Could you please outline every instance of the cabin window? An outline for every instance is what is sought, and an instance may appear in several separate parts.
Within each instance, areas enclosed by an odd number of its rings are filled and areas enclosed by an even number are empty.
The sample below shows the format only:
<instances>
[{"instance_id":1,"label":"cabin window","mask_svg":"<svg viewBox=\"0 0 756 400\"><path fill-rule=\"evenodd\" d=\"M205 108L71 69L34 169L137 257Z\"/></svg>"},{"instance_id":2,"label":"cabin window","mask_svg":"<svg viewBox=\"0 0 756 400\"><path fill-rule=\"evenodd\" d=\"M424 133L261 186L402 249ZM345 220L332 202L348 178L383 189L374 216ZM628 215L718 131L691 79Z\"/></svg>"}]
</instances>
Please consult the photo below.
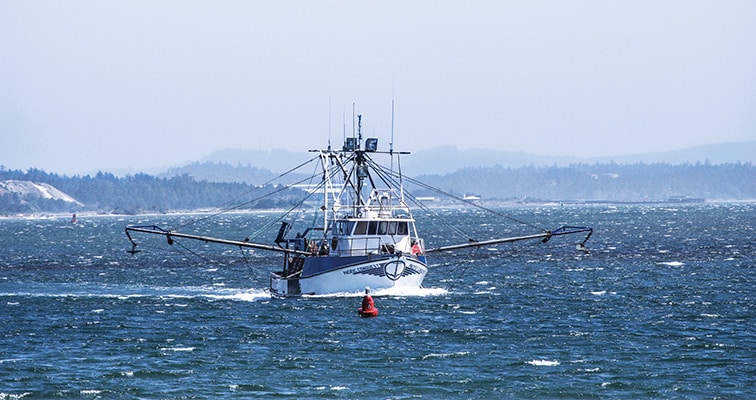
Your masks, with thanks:
<instances>
[{"instance_id":1,"label":"cabin window","mask_svg":"<svg viewBox=\"0 0 756 400\"><path fill-rule=\"evenodd\" d=\"M404 221L358 221L357 223L349 222L348 228L350 229L354 227L353 235L390 235L388 236L399 235L404 236L409 235L408 222Z\"/></svg>"},{"instance_id":2,"label":"cabin window","mask_svg":"<svg viewBox=\"0 0 756 400\"><path fill-rule=\"evenodd\" d=\"M354 235L365 235L367 232L367 225L368 225L366 221L361 221L357 222L356 227L354 231Z\"/></svg>"},{"instance_id":3,"label":"cabin window","mask_svg":"<svg viewBox=\"0 0 756 400\"><path fill-rule=\"evenodd\" d=\"M348 235L352 232L351 231L354 226L354 222L348 221L336 221L334 224L334 229L333 233L336 235Z\"/></svg>"}]
</instances>

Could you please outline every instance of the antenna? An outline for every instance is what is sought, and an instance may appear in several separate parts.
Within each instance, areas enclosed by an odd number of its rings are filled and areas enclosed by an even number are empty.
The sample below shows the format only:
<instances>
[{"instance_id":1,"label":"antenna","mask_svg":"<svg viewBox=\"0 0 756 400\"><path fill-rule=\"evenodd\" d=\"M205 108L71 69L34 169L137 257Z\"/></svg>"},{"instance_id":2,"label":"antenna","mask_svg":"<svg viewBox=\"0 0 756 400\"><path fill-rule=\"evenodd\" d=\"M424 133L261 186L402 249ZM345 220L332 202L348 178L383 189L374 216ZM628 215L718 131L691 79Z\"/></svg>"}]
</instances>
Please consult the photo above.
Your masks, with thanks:
<instances>
[{"instance_id":1,"label":"antenna","mask_svg":"<svg viewBox=\"0 0 756 400\"><path fill-rule=\"evenodd\" d=\"M353 101L352 114L352 129L352 136L354 139L356 131L355 124L355 104Z\"/></svg>"},{"instance_id":2,"label":"antenna","mask_svg":"<svg viewBox=\"0 0 756 400\"><path fill-rule=\"evenodd\" d=\"M328 121L328 150L330 153L331 149L331 98L329 95L329 99L328 106L329 104Z\"/></svg>"},{"instance_id":3,"label":"antenna","mask_svg":"<svg viewBox=\"0 0 756 400\"><path fill-rule=\"evenodd\" d=\"M391 135L390 150L390 154L393 155L394 135L394 99L392 99L391 106Z\"/></svg>"},{"instance_id":4,"label":"antenna","mask_svg":"<svg viewBox=\"0 0 756 400\"><path fill-rule=\"evenodd\" d=\"M391 108L391 135L390 148L389 153L391 157L391 164L390 169L393 173L393 156L394 134L394 100L392 97Z\"/></svg>"}]
</instances>

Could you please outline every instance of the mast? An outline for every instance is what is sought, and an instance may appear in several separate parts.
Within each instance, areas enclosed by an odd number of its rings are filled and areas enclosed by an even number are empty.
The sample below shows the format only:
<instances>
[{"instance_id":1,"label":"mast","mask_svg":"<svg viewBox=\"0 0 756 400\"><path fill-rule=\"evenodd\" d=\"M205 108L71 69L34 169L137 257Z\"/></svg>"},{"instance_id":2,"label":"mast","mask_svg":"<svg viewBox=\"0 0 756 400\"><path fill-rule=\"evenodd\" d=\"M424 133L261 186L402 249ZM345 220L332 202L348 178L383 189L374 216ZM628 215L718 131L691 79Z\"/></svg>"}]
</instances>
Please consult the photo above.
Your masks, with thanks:
<instances>
[{"instance_id":1,"label":"mast","mask_svg":"<svg viewBox=\"0 0 756 400\"><path fill-rule=\"evenodd\" d=\"M355 155L355 172L357 180L356 201L356 207L360 207L365 204L362 195L364 178L366 177L367 171L364 165L364 154L361 148L362 139L361 124L361 114L357 114L357 134L358 136L354 151Z\"/></svg>"},{"instance_id":2,"label":"mast","mask_svg":"<svg viewBox=\"0 0 756 400\"><path fill-rule=\"evenodd\" d=\"M323 238L325 241L327 232L328 224L328 195L330 183L330 180L327 168L328 164L328 159L321 153L321 161L323 164L323 171L324 177L323 177L325 181L323 187L324 192L323 195L324 200L323 211L323 227L324 229L323 234ZM331 144L331 99L329 96L328 136L328 146L327 150L330 155L332 149Z\"/></svg>"},{"instance_id":3,"label":"mast","mask_svg":"<svg viewBox=\"0 0 756 400\"><path fill-rule=\"evenodd\" d=\"M323 172L325 181L323 187L323 197L324 201L323 210L323 239L325 240L327 236L329 209L329 204L328 200L329 192L331 185L330 179L330 175L328 172L328 156L321 153L321 161L323 164ZM328 154L331 150L330 141L329 139Z\"/></svg>"}]
</instances>

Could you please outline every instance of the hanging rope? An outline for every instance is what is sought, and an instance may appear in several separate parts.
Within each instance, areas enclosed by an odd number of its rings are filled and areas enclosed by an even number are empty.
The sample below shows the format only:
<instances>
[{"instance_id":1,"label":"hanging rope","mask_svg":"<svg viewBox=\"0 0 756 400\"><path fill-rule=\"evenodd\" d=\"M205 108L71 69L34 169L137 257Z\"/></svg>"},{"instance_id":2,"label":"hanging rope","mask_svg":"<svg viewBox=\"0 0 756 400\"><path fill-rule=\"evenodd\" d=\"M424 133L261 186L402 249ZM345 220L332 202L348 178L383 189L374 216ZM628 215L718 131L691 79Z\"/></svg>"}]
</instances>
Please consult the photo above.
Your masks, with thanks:
<instances>
[{"instance_id":1,"label":"hanging rope","mask_svg":"<svg viewBox=\"0 0 756 400\"><path fill-rule=\"evenodd\" d=\"M451 292L455 284L461 280L462 276L464 276L469 268L473 265L472 258L476 257L479 248L474 248L470 254L470 256L465 262L466 266L462 270L447 288L447 291ZM451 272L455 272L460 267L454 267Z\"/></svg>"}]
</instances>

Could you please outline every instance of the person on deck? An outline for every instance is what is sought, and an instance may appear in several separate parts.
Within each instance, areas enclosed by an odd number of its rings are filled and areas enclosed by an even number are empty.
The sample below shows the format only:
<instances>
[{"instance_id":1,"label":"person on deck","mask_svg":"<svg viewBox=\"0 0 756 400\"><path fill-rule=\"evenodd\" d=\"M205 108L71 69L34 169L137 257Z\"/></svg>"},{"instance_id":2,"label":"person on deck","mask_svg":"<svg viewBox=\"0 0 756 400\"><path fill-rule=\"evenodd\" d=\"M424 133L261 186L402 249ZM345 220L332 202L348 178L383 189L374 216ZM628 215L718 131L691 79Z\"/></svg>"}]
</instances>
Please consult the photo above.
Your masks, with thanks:
<instances>
[{"instance_id":1,"label":"person on deck","mask_svg":"<svg viewBox=\"0 0 756 400\"><path fill-rule=\"evenodd\" d=\"M422 250L418 241L413 241L413 243L411 249L411 254L414 255L418 255L422 254Z\"/></svg>"},{"instance_id":2,"label":"person on deck","mask_svg":"<svg viewBox=\"0 0 756 400\"><path fill-rule=\"evenodd\" d=\"M371 295L370 294L370 288L366 286L365 291L365 296L363 297L361 310L362 312L366 312L372 310L374 306L374 301Z\"/></svg>"}]
</instances>

